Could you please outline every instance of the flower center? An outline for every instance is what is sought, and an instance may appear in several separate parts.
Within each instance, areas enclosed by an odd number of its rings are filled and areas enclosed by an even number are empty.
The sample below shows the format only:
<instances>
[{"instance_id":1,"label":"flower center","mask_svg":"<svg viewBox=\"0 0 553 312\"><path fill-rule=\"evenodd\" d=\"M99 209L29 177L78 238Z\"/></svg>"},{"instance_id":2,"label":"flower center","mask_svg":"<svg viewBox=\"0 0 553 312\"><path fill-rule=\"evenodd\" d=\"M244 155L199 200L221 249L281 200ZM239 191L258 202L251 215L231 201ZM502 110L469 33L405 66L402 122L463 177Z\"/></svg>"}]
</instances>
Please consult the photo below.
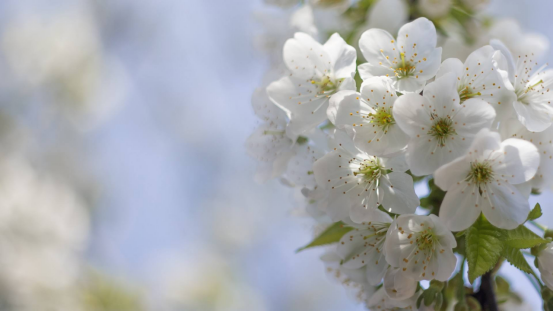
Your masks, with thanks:
<instances>
[{"instance_id":1,"label":"flower center","mask_svg":"<svg viewBox=\"0 0 553 312\"><path fill-rule=\"evenodd\" d=\"M418 234L416 241L419 250L433 250L434 248L435 240L436 236L433 230L434 229L428 228L419 233Z\"/></svg>"},{"instance_id":2,"label":"flower center","mask_svg":"<svg viewBox=\"0 0 553 312\"><path fill-rule=\"evenodd\" d=\"M442 148L445 144L448 138L453 135L456 135L455 129L454 129L452 120L448 118L440 117L442 118L436 118L432 115L432 119L434 119L434 123L431 128L428 132L428 134L434 137L438 142L438 143Z\"/></svg>"},{"instance_id":3,"label":"flower center","mask_svg":"<svg viewBox=\"0 0 553 312\"><path fill-rule=\"evenodd\" d=\"M392 108L387 109L383 107L379 109L377 109L375 113L371 113L368 115L370 119L370 123L373 123L377 125L384 130L387 130L388 127L394 124L395 124L395 120L393 117L392 112Z\"/></svg>"},{"instance_id":4,"label":"flower center","mask_svg":"<svg viewBox=\"0 0 553 312\"><path fill-rule=\"evenodd\" d=\"M384 174L388 173L384 166L380 162L380 161L377 157L373 160L368 160L361 163L358 171L353 173L355 176L362 175L367 182L371 182L376 180L380 178Z\"/></svg>"},{"instance_id":5,"label":"flower center","mask_svg":"<svg viewBox=\"0 0 553 312\"><path fill-rule=\"evenodd\" d=\"M480 162L476 163L471 163L471 167L470 172L467 177L467 180L479 186L482 184L485 184L493 180L494 175L493 170L491 166L488 162Z\"/></svg>"},{"instance_id":6,"label":"flower center","mask_svg":"<svg viewBox=\"0 0 553 312\"><path fill-rule=\"evenodd\" d=\"M345 78L338 79L336 80L332 79L328 76L324 76L319 80L311 80L312 84L317 86L317 88L321 90L317 94L333 93L337 91L340 85L343 81Z\"/></svg>"},{"instance_id":7,"label":"flower center","mask_svg":"<svg viewBox=\"0 0 553 312\"><path fill-rule=\"evenodd\" d=\"M306 137L300 136L299 135L296 141L296 142L298 145L302 145L308 142L310 140Z\"/></svg>"},{"instance_id":8,"label":"flower center","mask_svg":"<svg viewBox=\"0 0 553 312\"><path fill-rule=\"evenodd\" d=\"M396 67L394 71L397 78L400 79L409 77L414 75L416 68L415 66L411 64L411 62L405 60L405 53L402 52L400 55L401 57L401 63Z\"/></svg>"},{"instance_id":9,"label":"flower center","mask_svg":"<svg viewBox=\"0 0 553 312\"><path fill-rule=\"evenodd\" d=\"M542 79L534 84L526 87L527 88L520 88L520 87L515 90L517 96L517 100L522 103L525 104L529 104L530 96L532 91L540 92L541 91L534 88L544 83Z\"/></svg>"},{"instance_id":10,"label":"flower center","mask_svg":"<svg viewBox=\"0 0 553 312\"><path fill-rule=\"evenodd\" d=\"M481 96L481 93L479 92L475 93L471 93L471 91L468 86L463 87L459 88L458 92L460 97L460 101L461 103L464 102L464 101L477 96Z\"/></svg>"}]
</instances>

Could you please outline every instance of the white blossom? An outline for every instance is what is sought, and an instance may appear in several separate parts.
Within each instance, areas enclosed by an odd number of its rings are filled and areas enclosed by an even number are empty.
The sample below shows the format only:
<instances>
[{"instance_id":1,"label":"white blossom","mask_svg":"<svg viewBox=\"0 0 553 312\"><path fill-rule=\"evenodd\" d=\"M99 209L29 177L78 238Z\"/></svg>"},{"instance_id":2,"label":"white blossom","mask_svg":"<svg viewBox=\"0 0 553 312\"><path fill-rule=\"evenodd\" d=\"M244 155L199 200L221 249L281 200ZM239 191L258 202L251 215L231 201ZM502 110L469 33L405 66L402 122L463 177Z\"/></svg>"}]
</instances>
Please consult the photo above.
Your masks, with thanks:
<instances>
[{"instance_id":1,"label":"white blossom","mask_svg":"<svg viewBox=\"0 0 553 312\"><path fill-rule=\"evenodd\" d=\"M499 40L492 40L491 45L502 52L505 56L509 69L509 79L513 86L517 98L513 103L514 109L519 120L530 131L540 132L550 127L553 121L553 106L551 103L553 99L553 92L550 94L550 87L553 86L553 69L543 70L544 66L536 69L537 63L535 57L532 53L521 55L512 55L508 48Z\"/></svg>"},{"instance_id":2,"label":"white blossom","mask_svg":"<svg viewBox=\"0 0 553 312\"><path fill-rule=\"evenodd\" d=\"M453 235L442 223L435 215L424 216L420 215L400 215L391 225L386 238L386 260L391 266L396 267L404 274L416 280L430 280L435 279L441 281L447 281L455 269L457 259L452 250L458 245Z\"/></svg>"},{"instance_id":3,"label":"white blossom","mask_svg":"<svg viewBox=\"0 0 553 312\"><path fill-rule=\"evenodd\" d=\"M356 53L354 48L350 46L337 34L332 35L323 46L307 34L297 32L293 38L288 40L284 46L284 61L290 71L290 75L270 84L267 89L269 97L274 103L286 112L290 120L288 127L289 133L300 135L314 128L325 120L330 96L341 90L355 90L355 82L353 78L355 72Z\"/></svg>"},{"instance_id":4,"label":"white blossom","mask_svg":"<svg viewBox=\"0 0 553 312\"><path fill-rule=\"evenodd\" d=\"M352 138L356 146L363 151L369 154L379 156L387 156L398 152L405 148L409 139L408 135L404 133L396 123L394 118L392 109L395 102L398 97L392 86L391 79L383 77L371 77L363 82L360 93L352 91L341 91L331 97L328 112L327 110L329 120L339 129L344 129Z\"/></svg>"},{"instance_id":5,"label":"white blossom","mask_svg":"<svg viewBox=\"0 0 553 312\"><path fill-rule=\"evenodd\" d=\"M459 95L461 103L469 99L474 98L483 100L490 104L496 111L497 118L500 119L511 113L511 104L516 98L508 78L508 68L499 66L505 62L504 57L499 50L495 50L492 46L487 45L471 53L467 58L463 64L459 59L454 58L446 59L442 64L435 78L438 79L452 72L457 80L456 85Z\"/></svg>"},{"instance_id":6,"label":"white blossom","mask_svg":"<svg viewBox=\"0 0 553 312\"><path fill-rule=\"evenodd\" d=\"M425 18L420 18L401 27L396 41L390 33L381 29L370 29L363 33L359 41L360 50L368 63L363 64L358 67L360 76L364 80L374 76L385 76L393 79L393 85L396 90L403 93L408 92L419 92L424 86L427 80L433 77L438 70L441 59L441 48L436 48L437 37L435 28L432 22Z\"/></svg>"},{"instance_id":7,"label":"white blossom","mask_svg":"<svg viewBox=\"0 0 553 312\"><path fill-rule=\"evenodd\" d=\"M369 284L376 286L380 284L388 267L388 264L385 259L385 244L386 234L392 222L391 216L379 210L374 210L370 217L371 221L360 224L348 224L355 228L343 236L339 242L337 248L337 254L341 257L343 266L348 269L358 269L366 266L366 278Z\"/></svg>"},{"instance_id":8,"label":"white blossom","mask_svg":"<svg viewBox=\"0 0 553 312\"><path fill-rule=\"evenodd\" d=\"M367 306L370 310L375 311L380 311L411 310L415 310L416 305L416 301L418 297L418 293L414 295L409 298L402 300L398 300L390 298L383 287L376 291L374 295L367 301Z\"/></svg>"},{"instance_id":9,"label":"white blossom","mask_svg":"<svg viewBox=\"0 0 553 312\"><path fill-rule=\"evenodd\" d=\"M315 161L324 155L323 150L327 147L320 143L326 139L320 129L313 129L308 133L309 137L298 137L293 140L286 134L286 125L287 119L284 112L274 105L268 98L263 88L257 88L252 97L252 106L256 114L263 122L250 136L246 142L248 154L259 162L255 178L257 182L263 182L278 177L283 177L289 185L294 186L307 187L312 189L316 186L312 168ZM314 144L316 140L320 144Z\"/></svg>"},{"instance_id":10,"label":"white blossom","mask_svg":"<svg viewBox=\"0 0 553 312\"><path fill-rule=\"evenodd\" d=\"M331 251L327 251L320 257L324 264L327 276L332 280L343 285L350 295L351 294L358 301L362 302L368 300L374 294L375 288L367 283L366 278L365 268L349 269L345 267L341 264L342 260L340 256L335 252Z\"/></svg>"},{"instance_id":11,"label":"white blossom","mask_svg":"<svg viewBox=\"0 0 553 312\"><path fill-rule=\"evenodd\" d=\"M343 220L349 216L353 222L360 223L370 221L371 213L381 205L388 211L396 213L413 213L419 204L419 200L414 191L413 180L408 174L404 173L407 169L402 156L391 158L380 158L360 152L353 154L342 148L337 148L315 162L314 171L317 184L327 190L328 195L323 204L329 216L335 221Z\"/></svg>"},{"instance_id":12,"label":"white blossom","mask_svg":"<svg viewBox=\"0 0 553 312\"><path fill-rule=\"evenodd\" d=\"M415 294L418 284L416 280L410 275L405 273L402 269L395 267L390 266L386 272L384 278L383 287L388 297L394 300L405 300L411 297Z\"/></svg>"},{"instance_id":13,"label":"white blossom","mask_svg":"<svg viewBox=\"0 0 553 312\"><path fill-rule=\"evenodd\" d=\"M456 85L458 80L450 73L425 86L423 96L414 93L402 95L394 104L393 113L395 120L402 130L411 137L407 148L407 162L412 173L416 175L425 175L433 173L437 168L449 162L463 154L468 148L477 132L481 129L490 127L495 117L495 113L492 107L482 100L474 98L461 102Z\"/></svg>"},{"instance_id":14,"label":"white blossom","mask_svg":"<svg viewBox=\"0 0 553 312\"><path fill-rule=\"evenodd\" d=\"M505 229L514 229L525 221L530 210L528 201L514 185L529 181L535 174L539 165L540 157L537 149L532 143L519 139L511 138L501 142L499 133L491 132L487 129L482 129L477 135L467 153L437 170L434 175L436 185L447 192L440 209L440 218L452 232L466 229L475 222L481 211L493 226Z\"/></svg>"},{"instance_id":15,"label":"white blossom","mask_svg":"<svg viewBox=\"0 0 553 312\"><path fill-rule=\"evenodd\" d=\"M282 175L286 169L288 162L293 155L291 148L293 141L285 135L285 129L287 122L285 114L268 99L263 88L257 88L252 95L252 106L255 113L263 122L250 136L246 142L247 153L260 162L257 169L255 180L259 182L264 182L270 179L278 177Z\"/></svg>"},{"instance_id":16,"label":"white blossom","mask_svg":"<svg viewBox=\"0 0 553 312\"><path fill-rule=\"evenodd\" d=\"M51 309L78 309L74 291L82 272L82 259L87 243L89 232L89 219L87 207L76 191L62 180L36 170L21 156L4 156L0 163L0 246L0 284L10 286L4 288L0 297L4 307L22 310Z\"/></svg>"}]
</instances>

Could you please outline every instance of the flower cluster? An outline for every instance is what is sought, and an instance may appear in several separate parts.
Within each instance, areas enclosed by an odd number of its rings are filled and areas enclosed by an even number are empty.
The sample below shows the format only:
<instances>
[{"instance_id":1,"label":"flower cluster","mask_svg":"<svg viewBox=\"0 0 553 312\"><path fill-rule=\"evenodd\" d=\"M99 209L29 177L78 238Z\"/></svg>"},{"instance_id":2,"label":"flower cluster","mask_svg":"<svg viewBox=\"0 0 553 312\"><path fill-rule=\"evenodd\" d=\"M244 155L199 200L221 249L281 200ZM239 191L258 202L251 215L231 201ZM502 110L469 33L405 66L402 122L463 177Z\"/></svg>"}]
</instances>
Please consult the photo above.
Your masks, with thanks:
<instances>
[{"instance_id":1,"label":"flower cluster","mask_svg":"<svg viewBox=\"0 0 553 312\"><path fill-rule=\"evenodd\" d=\"M254 111L264 122L247 141L248 152L262 162L258 174L263 180L280 177L291 186L302 188L308 204L307 211L329 229L318 237L340 236L333 251L323 257L324 263L334 263L329 269L362 289L363 299L371 309L415 309L424 297L424 305L435 303L434 308L453 307L454 302L465 304L464 297L444 302L441 293L428 301L420 288L419 281L430 280L437 285L450 279L460 264L468 261L470 275L480 276L493 267L500 257L483 272L476 273L470 249L480 243L473 235L478 226L489 226L505 245L497 254L510 250L509 237L527 229L523 224L531 218L529 200L530 192L553 187L553 108L550 87L553 83L553 71L540 68L532 51L519 52L520 42L505 44L499 36L489 35L487 43L474 48L465 59L445 58L439 45L435 16L451 12L446 0L439 6L430 5L430 1L419 1L418 12L425 12L432 20L420 17L396 29L397 36L374 25L346 42L339 33L335 33L323 44L306 32L297 32L284 43L282 51L284 75L254 93ZM520 245L514 252L535 246L544 283L551 288L553 260L547 238L540 238L542 245ZM417 195L413 178L432 183L432 191L441 196L437 204L423 204ZM468 251L456 249L460 238ZM317 11L317 5L312 3L301 7ZM373 10L383 10L383 0ZM544 54L539 44L536 54ZM356 11L351 7L345 15Z\"/></svg>"}]
</instances>

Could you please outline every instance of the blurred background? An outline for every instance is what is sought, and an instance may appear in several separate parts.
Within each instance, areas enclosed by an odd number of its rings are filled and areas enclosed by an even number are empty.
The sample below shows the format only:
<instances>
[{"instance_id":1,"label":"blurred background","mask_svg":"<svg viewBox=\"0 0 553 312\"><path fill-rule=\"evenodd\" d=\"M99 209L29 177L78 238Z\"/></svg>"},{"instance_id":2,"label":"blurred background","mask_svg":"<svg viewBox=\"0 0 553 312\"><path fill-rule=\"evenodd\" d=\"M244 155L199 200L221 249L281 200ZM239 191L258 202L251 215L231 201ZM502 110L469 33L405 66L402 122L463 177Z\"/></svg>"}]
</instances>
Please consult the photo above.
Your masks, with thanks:
<instances>
[{"instance_id":1,"label":"blurred background","mask_svg":"<svg viewBox=\"0 0 553 312\"><path fill-rule=\"evenodd\" d=\"M261 185L254 182L256 162L246 155L245 141L259 123L249 103L253 90L260 85L270 61L256 47L265 32L259 17L268 7L262 0L155 0L57 1L7 0L0 2L0 180L0 309L180 309L363 310L364 305L353 300L341 286L327 278L320 260L321 250L312 249L295 255L295 250L311 240L314 224L298 206L298 195L274 180ZM549 23L553 1L496 0L485 9L488 15L517 18L525 31L541 32L553 43L553 24ZM505 264L501 271L512 283L512 287L526 300L525 308L540 309L540 299L522 273ZM552 196L550 190L530 199L545 208L542 223L553 227ZM551 50L544 59L553 60Z\"/></svg>"}]
</instances>

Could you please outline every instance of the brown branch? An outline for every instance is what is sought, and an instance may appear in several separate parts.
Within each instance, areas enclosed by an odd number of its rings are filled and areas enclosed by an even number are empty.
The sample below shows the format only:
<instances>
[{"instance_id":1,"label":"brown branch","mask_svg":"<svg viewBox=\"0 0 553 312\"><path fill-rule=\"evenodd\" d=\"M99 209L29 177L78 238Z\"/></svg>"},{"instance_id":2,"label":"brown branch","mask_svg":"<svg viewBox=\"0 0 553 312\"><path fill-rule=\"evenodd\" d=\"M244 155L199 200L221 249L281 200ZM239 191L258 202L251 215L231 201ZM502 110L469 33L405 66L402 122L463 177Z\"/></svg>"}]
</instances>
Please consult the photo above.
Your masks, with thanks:
<instances>
[{"instance_id":1,"label":"brown branch","mask_svg":"<svg viewBox=\"0 0 553 312\"><path fill-rule=\"evenodd\" d=\"M494 280L493 273L490 271L482 276L481 280L481 284L480 288L478 292L471 295L476 299L477 299L481 306L483 311L498 311L498 307L494 287Z\"/></svg>"}]
</instances>

